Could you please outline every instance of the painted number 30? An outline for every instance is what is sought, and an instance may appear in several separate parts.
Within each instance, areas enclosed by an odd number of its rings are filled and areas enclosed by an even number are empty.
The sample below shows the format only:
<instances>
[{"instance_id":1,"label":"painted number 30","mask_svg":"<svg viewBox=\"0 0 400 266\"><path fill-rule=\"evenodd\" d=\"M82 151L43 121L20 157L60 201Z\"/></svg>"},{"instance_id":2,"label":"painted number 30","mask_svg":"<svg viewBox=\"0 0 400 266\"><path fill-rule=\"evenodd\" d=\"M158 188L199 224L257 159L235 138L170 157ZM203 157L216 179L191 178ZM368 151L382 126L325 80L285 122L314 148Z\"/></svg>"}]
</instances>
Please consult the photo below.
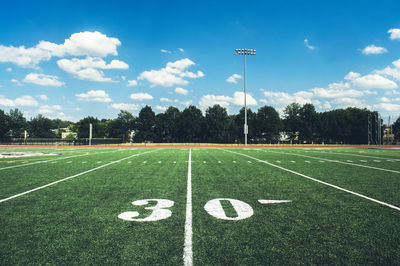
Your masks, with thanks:
<instances>
[{"instance_id":1,"label":"painted number 30","mask_svg":"<svg viewBox=\"0 0 400 266\"><path fill-rule=\"evenodd\" d=\"M204 207L208 214L216 218L226 220L240 220L248 218L252 216L254 212L250 205L242 201L236 199L224 198L217 198L219 199L214 199L207 202ZM144 218L139 218L140 213L136 211L129 211L121 213L118 217L119 218L127 221L144 222L156 221L169 218L172 214L172 211L168 209L174 205L173 201L165 199L146 199L142 200L139 200L132 202L132 205L137 206L141 206L152 205L143 208L146 210L150 210L151 214ZM221 201L225 201L229 202L232 206L236 213L236 217L231 217L227 216L222 206ZM264 204L283 203L292 202L289 200L258 200L259 203ZM156 204L150 204L150 202L156 202Z\"/></svg>"}]
</instances>

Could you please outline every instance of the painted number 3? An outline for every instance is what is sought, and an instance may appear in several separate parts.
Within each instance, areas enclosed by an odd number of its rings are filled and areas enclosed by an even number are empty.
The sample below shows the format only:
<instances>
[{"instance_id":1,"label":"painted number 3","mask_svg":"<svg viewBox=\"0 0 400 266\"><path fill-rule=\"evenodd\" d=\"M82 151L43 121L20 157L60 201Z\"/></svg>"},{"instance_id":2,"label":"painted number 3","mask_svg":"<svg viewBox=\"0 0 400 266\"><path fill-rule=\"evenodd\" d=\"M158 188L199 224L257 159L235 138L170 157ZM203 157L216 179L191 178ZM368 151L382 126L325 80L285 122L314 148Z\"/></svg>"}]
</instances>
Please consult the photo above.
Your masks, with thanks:
<instances>
[{"instance_id":1,"label":"painted number 3","mask_svg":"<svg viewBox=\"0 0 400 266\"><path fill-rule=\"evenodd\" d=\"M144 206L149 205L151 201L156 201L156 205L148 207L144 207L145 210L150 210L152 211L150 215L144 218L137 218L141 214L136 211L128 211L120 214L117 218L128 221L143 222L147 222L156 221L168 218L172 215L172 212L168 209L174 205L174 201L163 199L145 199L143 200L139 200L132 202L132 205L137 206Z\"/></svg>"},{"instance_id":2,"label":"painted number 3","mask_svg":"<svg viewBox=\"0 0 400 266\"><path fill-rule=\"evenodd\" d=\"M218 219L227 220L239 220L246 219L250 217L254 214L253 208L248 204L242 201L234 199L226 198L218 198L209 201L205 204L204 208L208 214ZM142 200L139 200L132 202L132 205L137 206L141 206L152 205L143 208L146 210L150 210L151 214L144 218L140 218L140 213L136 211L129 211L119 214L118 218L128 221L143 222L147 222L156 221L169 218L172 214L171 210L167 209L174 205L173 201L165 199L146 199ZM232 206L236 213L235 217L229 217L225 212L223 207L221 203L223 201L229 202L231 206ZM261 199L257 201L261 204L271 204L288 203L292 200L267 200ZM150 202L156 202L156 204L152 203Z\"/></svg>"}]
</instances>

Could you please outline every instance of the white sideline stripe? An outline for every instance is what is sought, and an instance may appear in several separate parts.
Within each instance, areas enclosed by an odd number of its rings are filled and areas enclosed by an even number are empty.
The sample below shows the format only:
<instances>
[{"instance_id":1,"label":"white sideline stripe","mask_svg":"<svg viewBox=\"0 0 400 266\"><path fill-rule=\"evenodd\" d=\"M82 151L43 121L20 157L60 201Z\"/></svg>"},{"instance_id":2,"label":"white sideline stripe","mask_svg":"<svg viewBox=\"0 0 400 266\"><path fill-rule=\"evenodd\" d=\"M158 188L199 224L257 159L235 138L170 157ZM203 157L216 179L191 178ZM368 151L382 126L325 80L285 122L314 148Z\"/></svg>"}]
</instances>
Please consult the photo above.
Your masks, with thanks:
<instances>
[{"instance_id":1,"label":"white sideline stripe","mask_svg":"<svg viewBox=\"0 0 400 266\"><path fill-rule=\"evenodd\" d=\"M83 175L97 170L105 167L122 161L133 157L145 154L151 152L155 151L153 150L151 151L150 151L138 154L135 154L122 159L105 164L97 167L72 176L67 177L56 181L24 192L19 194L14 195L10 197L3 199L0 200L0 203L7 201L11 199L16 198L35 191L45 188L64 181Z\"/></svg>"},{"instance_id":2,"label":"white sideline stripe","mask_svg":"<svg viewBox=\"0 0 400 266\"><path fill-rule=\"evenodd\" d=\"M192 240L192 200L191 179L191 150L190 148L189 153L188 169L187 182L187 195L186 210L185 231L184 253L183 256L184 261L184 265L189 266L193 265L193 261Z\"/></svg>"},{"instance_id":3,"label":"white sideline stripe","mask_svg":"<svg viewBox=\"0 0 400 266\"><path fill-rule=\"evenodd\" d=\"M318 159L323 160L329 162L338 163L355 166L366 168L367 168L384 171L395 173L399 173L400 175L400 171L393 170L389 169L380 168L366 165L362 165L353 163L346 162L335 160L328 159L324 158L319 158L311 156L304 155L293 153L288 153L272 151L268 151L271 152L278 153L282 154L300 156L314 159Z\"/></svg>"},{"instance_id":4,"label":"white sideline stripe","mask_svg":"<svg viewBox=\"0 0 400 266\"><path fill-rule=\"evenodd\" d=\"M398 211L400 211L400 207L395 206L375 199L366 196L346 189L326 182L313 178L297 172L282 167L265 161L248 155L228 150L226 150L232 153L244 156L258 161L288 172L292 173L311 180L331 187L357 196L371 201L385 206L389 207Z\"/></svg>"},{"instance_id":5,"label":"white sideline stripe","mask_svg":"<svg viewBox=\"0 0 400 266\"><path fill-rule=\"evenodd\" d=\"M77 155L66 157L59 158L47 160L38 161L29 163L25 163L18 165L16 165L0 168L0 170L2 170L14 168L31 165L43 163L50 162L52 162L64 159L73 158L82 156L93 155L107 153L111 152L112 151L108 151L106 152L101 152L89 154L89 153Z\"/></svg>"},{"instance_id":6,"label":"white sideline stripe","mask_svg":"<svg viewBox=\"0 0 400 266\"><path fill-rule=\"evenodd\" d=\"M380 159L392 159L392 158L372 156L358 154L348 153L346 152L348 151L344 152L334 152L330 151L331 154L345 155L354 156L369 158ZM323 153L322 151L314 150L311 152Z\"/></svg>"}]
</instances>

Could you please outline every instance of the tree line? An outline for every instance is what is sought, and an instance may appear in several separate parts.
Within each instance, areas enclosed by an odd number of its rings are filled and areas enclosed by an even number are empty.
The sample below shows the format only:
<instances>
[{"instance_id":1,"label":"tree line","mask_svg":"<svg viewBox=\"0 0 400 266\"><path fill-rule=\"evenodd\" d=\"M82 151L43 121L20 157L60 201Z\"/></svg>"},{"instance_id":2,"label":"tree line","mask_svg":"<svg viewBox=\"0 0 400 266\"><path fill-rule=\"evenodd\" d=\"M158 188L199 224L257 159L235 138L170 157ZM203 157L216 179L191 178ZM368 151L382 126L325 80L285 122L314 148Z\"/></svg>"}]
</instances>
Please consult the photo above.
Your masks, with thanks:
<instances>
[{"instance_id":1,"label":"tree line","mask_svg":"<svg viewBox=\"0 0 400 266\"><path fill-rule=\"evenodd\" d=\"M49 119L40 114L28 121L19 109L12 109L7 113L0 109L0 139L19 138L23 137L26 129L30 138L60 138L62 129L68 127L72 132L76 132L78 138L89 138L89 123L93 126L93 138L120 138L127 142L185 143L197 143L201 142L214 143L244 143L244 107L240 110L238 114L228 115L226 108L219 105L215 105L206 109L204 116L202 111L192 105L181 111L177 108L172 106L162 113L156 114L150 106L143 107L137 117L125 110L121 110L116 119L100 119L89 116L82 119L75 123L58 119ZM366 144L368 140L368 116L378 114L367 109L361 109L352 107L322 112L317 112L313 104L305 104L291 103L283 111L283 118L272 106L263 106L255 112L248 108L247 112L249 133L248 138L248 143L323 143ZM393 125L396 140L400 140L400 116Z\"/></svg>"}]
</instances>

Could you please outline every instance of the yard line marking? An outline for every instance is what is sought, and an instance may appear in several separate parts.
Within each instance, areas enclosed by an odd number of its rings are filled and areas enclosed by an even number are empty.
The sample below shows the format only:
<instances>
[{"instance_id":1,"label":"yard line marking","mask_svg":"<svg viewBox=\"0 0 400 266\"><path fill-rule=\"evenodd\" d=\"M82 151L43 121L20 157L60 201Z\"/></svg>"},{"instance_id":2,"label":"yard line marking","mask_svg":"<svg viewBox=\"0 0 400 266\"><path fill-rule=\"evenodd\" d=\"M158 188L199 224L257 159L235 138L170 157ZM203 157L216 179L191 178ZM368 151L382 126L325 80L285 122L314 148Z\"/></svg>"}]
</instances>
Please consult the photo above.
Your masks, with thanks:
<instances>
[{"instance_id":1,"label":"yard line marking","mask_svg":"<svg viewBox=\"0 0 400 266\"><path fill-rule=\"evenodd\" d=\"M282 162L278 160L275 162L280 163Z\"/></svg>"},{"instance_id":2,"label":"yard line marking","mask_svg":"<svg viewBox=\"0 0 400 266\"><path fill-rule=\"evenodd\" d=\"M375 162L382 162L379 160L372 160Z\"/></svg>"},{"instance_id":3,"label":"yard line marking","mask_svg":"<svg viewBox=\"0 0 400 266\"><path fill-rule=\"evenodd\" d=\"M248 155L247 154L243 154L236 152L228 150L226 150L232 153L244 156L258 161L277 168L290 173L300 176L319 183L326 185L345 192L352 194L357 196L371 201L385 206L389 207L398 211L400 211L400 207L395 206L369 197L346 189L326 182L322 181L318 179L314 178L308 176L291 170L268 162Z\"/></svg>"},{"instance_id":4,"label":"yard line marking","mask_svg":"<svg viewBox=\"0 0 400 266\"><path fill-rule=\"evenodd\" d=\"M348 162L354 162L351 160L345 160Z\"/></svg>"},{"instance_id":5,"label":"yard line marking","mask_svg":"<svg viewBox=\"0 0 400 266\"><path fill-rule=\"evenodd\" d=\"M368 158L379 159L386 159L388 158L380 157L372 156L364 155L356 154L348 153L346 154L342 152L334 152L330 151L330 153L335 154L342 155L346 155L355 156ZM313 152L322 153L323 153L323 151L313 150Z\"/></svg>"},{"instance_id":6,"label":"yard line marking","mask_svg":"<svg viewBox=\"0 0 400 266\"><path fill-rule=\"evenodd\" d=\"M0 168L0 170L2 170L14 168L31 165L43 163L52 162L65 159L73 158L82 156L93 155L101 154L106 153L110 153L110 151L106 151L108 152L101 152L89 154L89 153L82 154L66 157L59 158L47 160L37 161L29 163L19 164L21 165L16 165Z\"/></svg>"},{"instance_id":7,"label":"yard line marking","mask_svg":"<svg viewBox=\"0 0 400 266\"><path fill-rule=\"evenodd\" d=\"M291 160L292 163L296 163L296 161Z\"/></svg>"},{"instance_id":8,"label":"yard line marking","mask_svg":"<svg viewBox=\"0 0 400 266\"><path fill-rule=\"evenodd\" d=\"M310 161L307 160L304 162L308 163L312 163Z\"/></svg>"},{"instance_id":9,"label":"yard line marking","mask_svg":"<svg viewBox=\"0 0 400 266\"><path fill-rule=\"evenodd\" d=\"M97 167L68 177L58 180L42 186L24 192L19 194L14 195L10 197L3 199L0 200L0 203L7 201L11 199L16 198L35 191L38 190L48 187L67 180L86 174L97 170L108 166L125 160L134 157L145 154L151 152L155 151L153 150L145 152L144 153L136 154L120 159L116 161L110 162L106 164Z\"/></svg>"},{"instance_id":10,"label":"yard line marking","mask_svg":"<svg viewBox=\"0 0 400 266\"><path fill-rule=\"evenodd\" d=\"M365 165L358 164L346 162L335 160L327 159L323 158L319 158L311 156L298 154L294 153L288 153L272 151L268 151L271 152L278 153L282 154L299 156L316 159L320 159L325 161L327 162L331 162L343 164L355 166L366 168L383 171L389 172L396 173L400 174L400 171L393 170L389 169L381 168Z\"/></svg>"},{"instance_id":11,"label":"yard line marking","mask_svg":"<svg viewBox=\"0 0 400 266\"><path fill-rule=\"evenodd\" d=\"M365 160L360 160L360 162L368 162Z\"/></svg>"},{"instance_id":12,"label":"yard line marking","mask_svg":"<svg viewBox=\"0 0 400 266\"><path fill-rule=\"evenodd\" d=\"M186 210L185 231L184 253L183 256L184 261L184 265L188 266L192 266L193 264L192 238L192 200L191 179L191 150L190 148L189 153L188 171L187 180L187 195Z\"/></svg>"}]
</instances>

